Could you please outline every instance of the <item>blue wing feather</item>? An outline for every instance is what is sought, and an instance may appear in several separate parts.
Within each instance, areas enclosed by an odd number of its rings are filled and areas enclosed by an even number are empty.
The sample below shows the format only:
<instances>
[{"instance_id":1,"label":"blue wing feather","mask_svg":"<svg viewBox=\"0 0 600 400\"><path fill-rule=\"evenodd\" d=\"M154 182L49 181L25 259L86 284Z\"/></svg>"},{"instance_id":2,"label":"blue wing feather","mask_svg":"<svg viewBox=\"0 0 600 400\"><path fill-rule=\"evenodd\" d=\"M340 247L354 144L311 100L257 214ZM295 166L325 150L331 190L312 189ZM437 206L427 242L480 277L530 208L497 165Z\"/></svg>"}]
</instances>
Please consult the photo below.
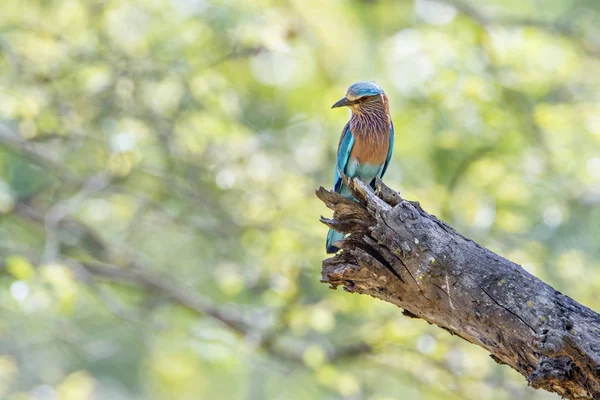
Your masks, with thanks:
<instances>
[{"instance_id":1,"label":"blue wing feather","mask_svg":"<svg viewBox=\"0 0 600 400\"><path fill-rule=\"evenodd\" d=\"M391 124L390 133L390 138L389 143L388 154L384 165L380 174L379 173L379 178L381 179L385 173L390 162L392 156L394 144L394 130L393 123Z\"/></svg>"},{"instance_id":2,"label":"blue wing feather","mask_svg":"<svg viewBox=\"0 0 600 400\"><path fill-rule=\"evenodd\" d=\"M337 155L336 165L334 169L334 189L337 193L341 193L343 184L339 171L346 173L346 169L352 148L354 144L354 137L350 130L349 124L347 124L344 129L339 145Z\"/></svg>"},{"instance_id":3,"label":"blue wing feather","mask_svg":"<svg viewBox=\"0 0 600 400\"><path fill-rule=\"evenodd\" d=\"M338 193L342 193L344 186L340 175L340 171L345 174L354 142L354 137L351 132L348 123L343 129L339 144L334 171L334 190ZM336 242L343 239L345 235L332 229L330 229L327 236L326 245L326 251L330 254L334 254L340 249L332 244L336 243Z\"/></svg>"}]
</instances>

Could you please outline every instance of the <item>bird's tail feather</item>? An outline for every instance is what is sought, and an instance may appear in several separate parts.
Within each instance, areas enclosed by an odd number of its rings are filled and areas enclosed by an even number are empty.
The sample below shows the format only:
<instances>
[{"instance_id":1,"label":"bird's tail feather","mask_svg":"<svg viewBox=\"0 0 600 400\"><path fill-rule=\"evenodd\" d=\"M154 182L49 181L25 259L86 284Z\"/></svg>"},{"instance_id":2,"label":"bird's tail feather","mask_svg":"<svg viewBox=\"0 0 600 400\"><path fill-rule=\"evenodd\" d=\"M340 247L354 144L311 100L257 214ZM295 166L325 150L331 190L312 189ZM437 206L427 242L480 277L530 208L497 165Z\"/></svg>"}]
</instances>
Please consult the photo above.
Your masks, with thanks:
<instances>
[{"instance_id":1,"label":"bird's tail feather","mask_svg":"<svg viewBox=\"0 0 600 400\"><path fill-rule=\"evenodd\" d=\"M340 250L339 248L333 245L336 242L343 239L344 238L344 234L333 230L334 229L330 229L327 236L326 245L326 250L328 254L333 254Z\"/></svg>"}]
</instances>

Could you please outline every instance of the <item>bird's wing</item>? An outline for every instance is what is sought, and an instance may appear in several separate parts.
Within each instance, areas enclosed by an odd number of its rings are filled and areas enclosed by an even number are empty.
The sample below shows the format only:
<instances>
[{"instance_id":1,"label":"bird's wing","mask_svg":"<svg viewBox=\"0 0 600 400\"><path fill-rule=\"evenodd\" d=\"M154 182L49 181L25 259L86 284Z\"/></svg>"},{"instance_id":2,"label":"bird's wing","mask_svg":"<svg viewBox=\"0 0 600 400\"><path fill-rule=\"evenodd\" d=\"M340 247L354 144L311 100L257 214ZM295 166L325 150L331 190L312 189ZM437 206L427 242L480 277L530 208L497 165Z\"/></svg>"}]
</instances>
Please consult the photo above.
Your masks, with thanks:
<instances>
[{"instance_id":1,"label":"bird's wing","mask_svg":"<svg viewBox=\"0 0 600 400\"><path fill-rule=\"evenodd\" d=\"M381 179L385 173L390 162L392 156L394 144L394 131L393 122L391 125L390 131L390 135L388 153L385 163L379 175L380 180Z\"/></svg>"},{"instance_id":2,"label":"bird's wing","mask_svg":"<svg viewBox=\"0 0 600 400\"><path fill-rule=\"evenodd\" d=\"M337 156L336 165L334 169L334 190L338 193L340 193L342 189L343 183L340 175L340 171L345 174L346 173L346 169L352 148L354 144L354 137L350 130L349 124L346 124L342 132L338 148Z\"/></svg>"}]
</instances>

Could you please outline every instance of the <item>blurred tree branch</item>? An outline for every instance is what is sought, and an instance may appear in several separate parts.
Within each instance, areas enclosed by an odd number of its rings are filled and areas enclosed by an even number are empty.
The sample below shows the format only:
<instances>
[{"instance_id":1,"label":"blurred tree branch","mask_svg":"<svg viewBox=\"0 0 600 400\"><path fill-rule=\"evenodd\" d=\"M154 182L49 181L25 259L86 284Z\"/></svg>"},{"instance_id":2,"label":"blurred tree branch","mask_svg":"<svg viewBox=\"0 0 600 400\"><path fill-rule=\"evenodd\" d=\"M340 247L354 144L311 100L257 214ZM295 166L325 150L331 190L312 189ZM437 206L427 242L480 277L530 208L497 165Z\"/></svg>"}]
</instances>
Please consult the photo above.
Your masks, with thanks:
<instances>
[{"instance_id":1,"label":"blurred tree branch","mask_svg":"<svg viewBox=\"0 0 600 400\"><path fill-rule=\"evenodd\" d=\"M496 362L508 365L526 377L531 386L557 393L568 399L591 399L600 397L600 315L558 292L517 265L476 244L422 209L418 203L402 199L398 193L378 182L378 197L362 182L355 180L347 183L359 202L351 201L321 187L316 194L334 213L333 219L321 218L329 227L351 234L340 243L343 251L336 256L323 261L323 282L334 288L341 285L346 291L370 295L403 308L408 316L423 319L488 351Z\"/></svg>"},{"instance_id":2,"label":"blurred tree branch","mask_svg":"<svg viewBox=\"0 0 600 400\"><path fill-rule=\"evenodd\" d=\"M200 316L207 316L219 322L229 329L247 339L253 347L260 348L276 358L296 364L304 364L304 351L311 343L302 344L298 346L281 346L277 337L283 330L287 309L280 310L275 326L269 329L260 328L256 322L234 310L223 306L216 306L209 300L195 293L194 289L175 283L169 278L157 274L137 260L133 260L126 266L121 267L111 263L97 260L111 259L111 245L107 243L90 227L62 213L51 231L46 228L46 233L53 237L51 240L56 248L52 260L45 256L46 261L56 260L71 266L77 272L83 282L89 285L94 285L96 281L104 281L114 284L131 286L141 289L155 298L160 298L178 305ZM66 257L59 249L61 230L66 230L82 238L81 248L86 250L93 260L82 260ZM333 362L373 352L372 346L361 342L335 347L326 353L326 361ZM15 214L21 217L44 226L53 218L53 209L60 210L61 202L43 213L28 204L20 202L15 207ZM94 286L95 292L115 315L129 322L135 322L138 317L116 305L114 299L107 299L106 294ZM106 186L107 182L104 176L97 176L89 179L87 184L67 202L88 194L92 190ZM0 269L4 270L6 265L0 264ZM74 211L73 207L67 209Z\"/></svg>"},{"instance_id":3,"label":"blurred tree branch","mask_svg":"<svg viewBox=\"0 0 600 400\"><path fill-rule=\"evenodd\" d=\"M76 262L97 279L104 280L114 283L132 285L143 289L155 295L161 296L201 316L208 316L220 322L235 332L251 340L255 346L261 348L274 356L296 363L303 363L303 356L304 346L301 348L279 347L270 332L263 334L256 332L257 328L249 321L238 313L215 306L208 300L196 294L193 290L174 283L164 277L151 273L148 269L135 267L122 268L112 265L95 262ZM337 347L327 355L327 361L332 362L346 358L354 357L372 351L372 347L364 343L358 343ZM258 336L258 340L253 341L252 338Z\"/></svg>"},{"instance_id":4,"label":"blurred tree branch","mask_svg":"<svg viewBox=\"0 0 600 400\"><path fill-rule=\"evenodd\" d=\"M76 174L69 167L54 157L50 156L48 152L43 150L36 142L23 139L21 136L13 132L5 125L0 123L0 145L9 149L27 158L46 169L47 171L52 172L62 179L70 181L76 178Z\"/></svg>"}]
</instances>

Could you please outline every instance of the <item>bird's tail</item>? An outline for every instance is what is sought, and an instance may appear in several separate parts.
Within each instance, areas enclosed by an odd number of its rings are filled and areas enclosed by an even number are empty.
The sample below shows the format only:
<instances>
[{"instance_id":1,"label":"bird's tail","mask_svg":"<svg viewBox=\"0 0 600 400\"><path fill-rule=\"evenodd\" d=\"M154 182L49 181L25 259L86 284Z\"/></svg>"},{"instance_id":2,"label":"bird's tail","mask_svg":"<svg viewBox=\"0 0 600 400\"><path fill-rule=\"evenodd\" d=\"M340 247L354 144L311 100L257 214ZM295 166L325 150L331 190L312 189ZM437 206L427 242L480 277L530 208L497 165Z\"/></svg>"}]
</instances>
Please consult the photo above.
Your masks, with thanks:
<instances>
[{"instance_id":1,"label":"bird's tail","mask_svg":"<svg viewBox=\"0 0 600 400\"><path fill-rule=\"evenodd\" d=\"M344 234L333 230L334 229L330 229L327 236L326 245L326 250L328 254L333 254L340 250L339 248L333 245L336 242L343 239L344 238Z\"/></svg>"}]
</instances>

